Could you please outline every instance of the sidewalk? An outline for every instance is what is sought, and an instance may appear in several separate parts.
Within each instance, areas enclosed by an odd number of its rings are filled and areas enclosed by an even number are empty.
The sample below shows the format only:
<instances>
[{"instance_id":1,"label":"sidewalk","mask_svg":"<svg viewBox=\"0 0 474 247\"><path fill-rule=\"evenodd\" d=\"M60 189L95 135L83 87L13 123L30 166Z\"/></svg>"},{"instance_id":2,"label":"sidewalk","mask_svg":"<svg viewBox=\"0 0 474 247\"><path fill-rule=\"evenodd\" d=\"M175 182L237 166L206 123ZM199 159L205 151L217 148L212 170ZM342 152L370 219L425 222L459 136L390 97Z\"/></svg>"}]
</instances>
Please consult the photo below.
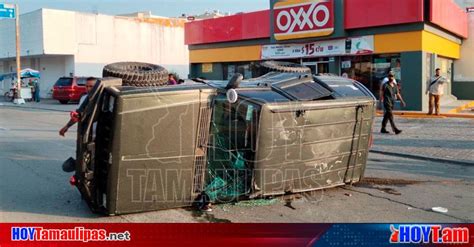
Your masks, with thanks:
<instances>
[{"instance_id":1,"label":"sidewalk","mask_svg":"<svg viewBox=\"0 0 474 247\"><path fill-rule=\"evenodd\" d=\"M400 116L404 118L469 118L474 119L474 101L466 100L455 100L453 101L445 102L441 105L440 110L440 116L431 115L427 115L427 112L423 111L411 111L395 110L394 115ZM383 115L383 111L378 108L377 113L378 117Z\"/></svg>"},{"instance_id":2,"label":"sidewalk","mask_svg":"<svg viewBox=\"0 0 474 247\"><path fill-rule=\"evenodd\" d=\"M35 109L46 110L64 112L69 112L74 110L78 107L78 103L70 103L66 105L60 104L57 100L49 99L42 99L41 102L26 102L25 104L19 105L14 104L11 102L5 102L2 98L0 101L0 107L4 106L9 107L16 107L30 109Z\"/></svg>"},{"instance_id":3,"label":"sidewalk","mask_svg":"<svg viewBox=\"0 0 474 247\"><path fill-rule=\"evenodd\" d=\"M460 164L463 165L474 165L474 119L444 118L431 118L415 119L395 118L398 127L404 131L401 135L387 134L381 134L380 131L382 118L378 117L374 124L374 143L371 150L372 152L434 161Z\"/></svg>"}]
</instances>

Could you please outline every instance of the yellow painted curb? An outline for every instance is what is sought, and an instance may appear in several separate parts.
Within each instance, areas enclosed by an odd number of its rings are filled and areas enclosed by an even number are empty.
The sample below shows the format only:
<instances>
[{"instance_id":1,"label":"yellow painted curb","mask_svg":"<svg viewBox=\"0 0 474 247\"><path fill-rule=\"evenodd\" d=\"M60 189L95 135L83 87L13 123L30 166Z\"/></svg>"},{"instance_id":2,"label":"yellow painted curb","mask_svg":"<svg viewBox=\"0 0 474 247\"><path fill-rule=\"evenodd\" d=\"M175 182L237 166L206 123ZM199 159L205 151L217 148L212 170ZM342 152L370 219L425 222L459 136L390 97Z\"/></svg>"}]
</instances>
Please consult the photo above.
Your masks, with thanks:
<instances>
[{"instance_id":1,"label":"yellow painted curb","mask_svg":"<svg viewBox=\"0 0 474 247\"><path fill-rule=\"evenodd\" d=\"M447 113L445 114L441 114L444 116L452 118L469 118L474 119L474 114L463 114L457 113L453 114L451 113Z\"/></svg>"},{"instance_id":2,"label":"yellow painted curb","mask_svg":"<svg viewBox=\"0 0 474 247\"><path fill-rule=\"evenodd\" d=\"M458 113L465 110L469 108L473 108L474 106L474 101L472 101L468 103L458 107L449 111L448 110L448 114L451 114Z\"/></svg>"},{"instance_id":3,"label":"yellow painted curb","mask_svg":"<svg viewBox=\"0 0 474 247\"><path fill-rule=\"evenodd\" d=\"M400 117L407 118L469 118L474 119L474 114L469 114L449 113L442 113L439 115L429 115L426 113L422 112L418 112L398 111L394 111L393 114ZM381 111L377 111L377 116L383 116L383 112Z\"/></svg>"}]
</instances>

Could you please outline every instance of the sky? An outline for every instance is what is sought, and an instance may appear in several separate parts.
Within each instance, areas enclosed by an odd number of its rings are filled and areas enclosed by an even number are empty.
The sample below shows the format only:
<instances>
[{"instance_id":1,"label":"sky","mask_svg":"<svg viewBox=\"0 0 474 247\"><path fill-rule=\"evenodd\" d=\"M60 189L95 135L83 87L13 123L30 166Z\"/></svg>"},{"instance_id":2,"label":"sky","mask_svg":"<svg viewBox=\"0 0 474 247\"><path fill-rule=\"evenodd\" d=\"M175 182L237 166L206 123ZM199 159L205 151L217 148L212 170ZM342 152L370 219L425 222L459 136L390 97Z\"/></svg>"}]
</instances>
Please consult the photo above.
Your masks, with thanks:
<instances>
[{"instance_id":1,"label":"sky","mask_svg":"<svg viewBox=\"0 0 474 247\"><path fill-rule=\"evenodd\" d=\"M269 9L269 0L5 0L0 0L0 2L15 3L19 4L20 13L27 13L42 8L48 8L88 12L95 12L114 15L144 11L151 11L153 15L172 17L180 16L184 13L191 15L201 14L210 10L218 10L222 12L229 12L233 13L242 12L249 12L258 10Z\"/></svg>"}]
</instances>

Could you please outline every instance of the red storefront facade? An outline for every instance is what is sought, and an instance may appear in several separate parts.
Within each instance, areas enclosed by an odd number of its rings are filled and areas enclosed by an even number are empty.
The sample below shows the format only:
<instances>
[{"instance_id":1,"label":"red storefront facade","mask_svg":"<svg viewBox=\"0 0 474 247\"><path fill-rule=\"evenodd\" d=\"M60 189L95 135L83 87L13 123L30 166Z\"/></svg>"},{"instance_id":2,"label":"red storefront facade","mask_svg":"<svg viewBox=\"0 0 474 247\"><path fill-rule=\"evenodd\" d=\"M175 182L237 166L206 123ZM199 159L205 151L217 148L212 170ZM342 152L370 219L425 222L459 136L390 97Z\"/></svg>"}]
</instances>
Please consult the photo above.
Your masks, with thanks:
<instances>
[{"instance_id":1,"label":"red storefront facade","mask_svg":"<svg viewBox=\"0 0 474 247\"><path fill-rule=\"evenodd\" d=\"M313 71L340 74L347 73L352 77L361 81L373 91L377 91L379 78L388 70L399 70L398 80L402 81L409 97L413 99L408 109L420 110L424 107L422 94L424 81L441 62L445 68L447 77L452 71L452 61L459 58L459 47L468 35L467 14L451 0L406 0L402 1L388 0L325 0L325 6L320 6L321 1L309 0L296 1L292 0L284 1L273 0L270 4L271 8L266 10L213 19L195 21L187 23L185 27L185 40L190 49L191 75L214 79L226 79L236 72L242 72L247 77L253 77L252 65L262 60L282 60L302 63L313 68Z\"/></svg>"}]
</instances>

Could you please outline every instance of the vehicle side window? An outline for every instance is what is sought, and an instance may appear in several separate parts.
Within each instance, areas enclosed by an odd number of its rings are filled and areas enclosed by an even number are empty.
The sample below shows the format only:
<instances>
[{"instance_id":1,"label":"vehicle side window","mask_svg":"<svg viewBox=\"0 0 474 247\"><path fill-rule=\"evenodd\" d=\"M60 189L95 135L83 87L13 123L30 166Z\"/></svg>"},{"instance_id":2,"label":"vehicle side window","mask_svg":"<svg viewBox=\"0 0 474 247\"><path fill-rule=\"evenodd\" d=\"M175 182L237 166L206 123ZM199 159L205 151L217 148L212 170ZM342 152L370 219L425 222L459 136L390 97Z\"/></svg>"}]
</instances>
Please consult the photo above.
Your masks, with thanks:
<instances>
[{"instance_id":1,"label":"vehicle side window","mask_svg":"<svg viewBox=\"0 0 474 247\"><path fill-rule=\"evenodd\" d=\"M71 86L72 84L73 79L71 78L61 78L56 82L55 86Z\"/></svg>"},{"instance_id":2,"label":"vehicle side window","mask_svg":"<svg viewBox=\"0 0 474 247\"><path fill-rule=\"evenodd\" d=\"M86 82L86 78L77 78L77 85L81 86L85 86Z\"/></svg>"},{"instance_id":3,"label":"vehicle side window","mask_svg":"<svg viewBox=\"0 0 474 247\"><path fill-rule=\"evenodd\" d=\"M220 136L225 139L227 143L221 143L229 149L234 150L244 150L255 151L256 131L258 118L259 106L253 104L246 101L240 100L233 104L228 103L226 96L222 98L216 98L215 102L213 121L215 129L213 134Z\"/></svg>"},{"instance_id":4,"label":"vehicle side window","mask_svg":"<svg viewBox=\"0 0 474 247\"><path fill-rule=\"evenodd\" d=\"M251 187L252 175L252 168L255 157L255 151L258 121L260 106L256 105L244 100L238 100L235 104L230 104L225 95L218 95L214 101L213 116L211 121L210 138L210 145L208 149L208 170L204 192L213 200L218 199L235 199L249 192Z\"/></svg>"}]
</instances>

